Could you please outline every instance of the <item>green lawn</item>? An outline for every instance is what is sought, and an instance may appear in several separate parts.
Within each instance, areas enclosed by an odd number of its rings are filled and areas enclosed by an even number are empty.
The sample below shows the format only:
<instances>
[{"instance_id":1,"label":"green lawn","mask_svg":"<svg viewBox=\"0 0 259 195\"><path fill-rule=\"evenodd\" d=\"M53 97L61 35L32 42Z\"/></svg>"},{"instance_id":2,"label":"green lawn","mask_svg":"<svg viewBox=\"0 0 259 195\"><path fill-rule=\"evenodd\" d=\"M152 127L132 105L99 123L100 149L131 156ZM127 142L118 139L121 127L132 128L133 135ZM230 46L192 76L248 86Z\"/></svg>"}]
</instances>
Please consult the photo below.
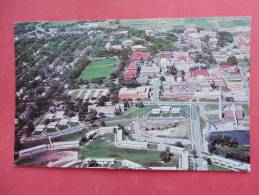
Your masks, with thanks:
<instances>
[{"instance_id":1,"label":"green lawn","mask_svg":"<svg viewBox=\"0 0 259 195\"><path fill-rule=\"evenodd\" d=\"M219 166L215 165L211 164L213 165L208 165L208 170L211 171L232 171L232 170Z\"/></svg>"},{"instance_id":2,"label":"green lawn","mask_svg":"<svg viewBox=\"0 0 259 195\"><path fill-rule=\"evenodd\" d=\"M81 73L79 77L79 79L88 80L90 80L103 77L108 78L109 78L111 73L112 73L116 70L116 66L115 65L117 62L117 60L113 58L108 58L110 59L102 59L93 61L89 63L86 67Z\"/></svg>"},{"instance_id":3,"label":"green lawn","mask_svg":"<svg viewBox=\"0 0 259 195\"><path fill-rule=\"evenodd\" d=\"M145 115L154 108L158 107L156 106L146 106L142 108L133 107L128 109L123 115L123 117L129 118L133 118L138 116L142 116Z\"/></svg>"},{"instance_id":4,"label":"green lawn","mask_svg":"<svg viewBox=\"0 0 259 195\"><path fill-rule=\"evenodd\" d=\"M108 134L103 137L91 142L91 143L79 151L79 159L90 158L110 158L123 159L127 159L129 160L143 165L143 164L151 162L159 162L160 158L160 153L157 151L136 150L119 148L114 147L112 143L113 139L113 135L112 134Z\"/></svg>"}]
</instances>

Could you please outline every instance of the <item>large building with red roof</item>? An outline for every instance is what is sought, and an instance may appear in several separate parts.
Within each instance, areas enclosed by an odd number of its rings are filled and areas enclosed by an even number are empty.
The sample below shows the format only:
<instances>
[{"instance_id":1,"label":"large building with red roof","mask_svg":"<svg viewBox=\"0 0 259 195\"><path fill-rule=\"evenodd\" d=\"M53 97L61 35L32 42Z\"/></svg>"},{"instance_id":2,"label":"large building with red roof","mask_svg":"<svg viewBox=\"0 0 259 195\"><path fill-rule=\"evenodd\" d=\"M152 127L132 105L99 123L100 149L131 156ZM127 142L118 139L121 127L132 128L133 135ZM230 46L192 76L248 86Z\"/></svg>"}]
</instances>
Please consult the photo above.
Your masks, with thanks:
<instances>
[{"instance_id":1,"label":"large building with red roof","mask_svg":"<svg viewBox=\"0 0 259 195\"><path fill-rule=\"evenodd\" d=\"M131 57L132 60L143 60L141 59L146 60L150 57L150 53L148 52L134 52Z\"/></svg>"},{"instance_id":2,"label":"large building with red roof","mask_svg":"<svg viewBox=\"0 0 259 195\"><path fill-rule=\"evenodd\" d=\"M196 70L190 71L191 75L191 76L196 77L205 77L209 76L209 74L207 70L200 69L202 70Z\"/></svg>"},{"instance_id":3,"label":"large building with red roof","mask_svg":"<svg viewBox=\"0 0 259 195\"><path fill-rule=\"evenodd\" d=\"M126 70L124 73L124 80L129 80L135 78L137 75L137 70Z\"/></svg>"}]
</instances>

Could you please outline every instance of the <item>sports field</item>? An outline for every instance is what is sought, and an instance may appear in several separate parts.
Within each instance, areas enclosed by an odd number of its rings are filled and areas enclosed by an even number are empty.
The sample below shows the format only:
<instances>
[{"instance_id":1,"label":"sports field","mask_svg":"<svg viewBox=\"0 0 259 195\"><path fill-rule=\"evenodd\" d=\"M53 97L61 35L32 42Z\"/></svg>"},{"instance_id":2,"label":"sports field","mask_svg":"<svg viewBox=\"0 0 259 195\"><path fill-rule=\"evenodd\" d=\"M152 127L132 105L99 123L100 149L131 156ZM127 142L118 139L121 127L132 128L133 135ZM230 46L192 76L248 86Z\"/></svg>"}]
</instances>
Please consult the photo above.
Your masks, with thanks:
<instances>
[{"instance_id":1,"label":"sports field","mask_svg":"<svg viewBox=\"0 0 259 195\"><path fill-rule=\"evenodd\" d=\"M159 162L160 160L160 154L158 151L142 150L137 150L118 148L114 147L113 143L111 142L115 139L114 138L112 134L107 134L102 137L97 139L93 141L85 147L81 148L79 151L79 159L92 158L114 158L122 160L122 159L126 159L143 165L143 164L153 162Z\"/></svg>"},{"instance_id":2,"label":"sports field","mask_svg":"<svg viewBox=\"0 0 259 195\"><path fill-rule=\"evenodd\" d=\"M111 73L112 73L116 70L116 66L117 60L114 58L109 58L107 59L100 59L90 62L86 67L81 73L79 77L79 79L88 80L105 77L105 78L109 78Z\"/></svg>"}]
</instances>

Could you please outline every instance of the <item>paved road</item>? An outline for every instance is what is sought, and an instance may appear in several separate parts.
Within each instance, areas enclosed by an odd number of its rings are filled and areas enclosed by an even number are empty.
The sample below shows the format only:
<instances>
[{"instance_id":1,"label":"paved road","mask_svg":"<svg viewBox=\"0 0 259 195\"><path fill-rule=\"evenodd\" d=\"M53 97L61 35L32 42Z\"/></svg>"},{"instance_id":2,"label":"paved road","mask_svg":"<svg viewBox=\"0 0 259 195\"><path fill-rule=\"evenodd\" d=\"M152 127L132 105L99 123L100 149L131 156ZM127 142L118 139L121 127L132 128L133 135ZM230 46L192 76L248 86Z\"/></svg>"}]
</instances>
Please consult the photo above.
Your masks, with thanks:
<instances>
[{"instance_id":1,"label":"paved road","mask_svg":"<svg viewBox=\"0 0 259 195\"><path fill-rule=\"evenodd\" d=\"M204 105L213 104L218 105L218 102L191 102L185 101L181 102L173 101L159 101L159 104L162 105L190 105L188 106L195 105ZM237 104L242 105L247 105L248 102L246 101L237 101L235 102L222 102L222 105L232 105L233 103L239 105ZM147 106L152 105L154 105L154 102L150 101L143 101L143 104Z\"/></svg>"},{"instance_id":2,"label":"paved road","mask_svg":"<svg viewBox=\"0 0 259 195\"><path fill-rule=\"evenodd\" d=\"M196 151L197 158L196 160L197 166L198 164L197 170L201 170L202 164L202 155L201 157L202 151L202 139L200 125L200 120L198 112L198 106L194 104L192 104L191 107L191 120L192 138L194 148Z\"/></svg>"},{"instance_id":3,"label":"paved road","mask_svg":"<svg viewBox=\"0 0 259 195\"><path fill-rule=\"evenodd\" d=\"M155 103L159 102L160 90L161 81L158 79L157 79L152 82L154 82L153 87L154 87L153 92L153 96L152 94L151 101L152 99L153 103Z\"/></svg>"}]
</instances>

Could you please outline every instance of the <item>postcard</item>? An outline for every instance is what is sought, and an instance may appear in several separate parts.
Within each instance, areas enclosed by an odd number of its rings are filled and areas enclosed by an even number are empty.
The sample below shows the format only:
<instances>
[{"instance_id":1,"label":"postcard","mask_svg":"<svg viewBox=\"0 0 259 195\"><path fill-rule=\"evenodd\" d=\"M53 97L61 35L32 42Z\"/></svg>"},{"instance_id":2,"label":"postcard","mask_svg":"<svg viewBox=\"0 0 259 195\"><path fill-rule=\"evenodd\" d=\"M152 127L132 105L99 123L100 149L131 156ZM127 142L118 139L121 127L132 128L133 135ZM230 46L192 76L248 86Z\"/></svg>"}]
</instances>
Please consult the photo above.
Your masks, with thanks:
<instances>
[{"instance_id":1,"label":"postcard","mask_svg":"<svg viewBox=\"0 0 259 195\"><path fill-rule=\"evenodd\" d=\"M250 44L251 18L245 15L237 17L181 18L95 20L15 23L16 100L14 166L77 168L92 168L162 170L220 171L250 172L250 144L249 137L250 125L249 102L250 58Z\"/></svg>"}]
</instances>

